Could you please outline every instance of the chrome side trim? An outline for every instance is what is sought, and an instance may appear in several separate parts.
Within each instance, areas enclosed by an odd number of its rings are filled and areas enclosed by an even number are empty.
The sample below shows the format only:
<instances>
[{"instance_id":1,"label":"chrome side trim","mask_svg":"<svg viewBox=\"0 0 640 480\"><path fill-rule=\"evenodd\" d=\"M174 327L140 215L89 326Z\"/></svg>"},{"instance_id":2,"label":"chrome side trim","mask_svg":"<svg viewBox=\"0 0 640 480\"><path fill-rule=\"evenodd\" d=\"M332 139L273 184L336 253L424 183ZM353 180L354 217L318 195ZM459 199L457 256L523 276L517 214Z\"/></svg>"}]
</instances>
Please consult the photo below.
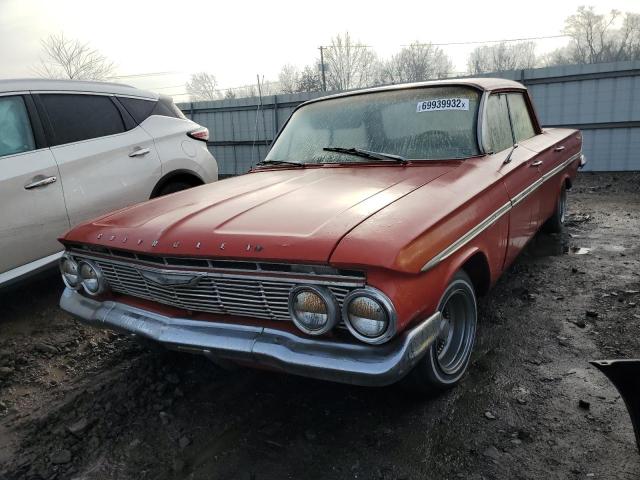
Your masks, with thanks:
<instances>
[{"instance_id":1,"label":"chrome side trim","mask_svg":"<svg viewBox=\"0 0 640 480\"><path fill-rule=\"evenodd\" d=\"M60 307L85 323L96 327L112 329L155 341L170 349L201 354L213 360L239 361L257 366L264 366L291 374L344 383L368 386L385 386L399 381L420 361L440 332L441 313L437 312L384 345L375 346L332 339L311 338L278 329L229 323L198 321L185 318L169 317L113 301L100 302L86 297L71 289L65 289L60 300Z\"/></svg>"},{"instance_id":2,"label":"chrome side trim","mask_svg":"<svg viewBox=\"0 0 640 480\"><path fill-rule=\"evenodd\" d=\"M491 226L512 208L511 202L508 202L493 213L444 250L434 257L422 267L421 271L426 271L434 267L454 253L463 246L476 237L485 230Z\"/></svg>"},{"instance_id":3,"label":"chrome side trim","mask_svg":"<svg viewBox=\"0 0 640 480\"><path fill-rule=\"evenodd\" d=\"M512 205L514 206L522 201L534 191L538 188L549 179L557 174L581 156L583 152L578 152L570 157L570 158L542 176L542 177L532 184L526 188L512 199Z\"/></svg>"},{"instance_id":4,"label":"chrome side trim","mask_svg":"<svg viewBox=\"0 0 640 480\"><path fill-rule=\"evenodd\" d=\"M580 151L544 175L512 198L510 202L506 203L461 237L430 260L421 268L421 272L428 271L450 256L485 230L490 227L505 214L522 201L548 180L560 172L574 161L582 156L582 152Z\"/></svg>"}]
</instances>

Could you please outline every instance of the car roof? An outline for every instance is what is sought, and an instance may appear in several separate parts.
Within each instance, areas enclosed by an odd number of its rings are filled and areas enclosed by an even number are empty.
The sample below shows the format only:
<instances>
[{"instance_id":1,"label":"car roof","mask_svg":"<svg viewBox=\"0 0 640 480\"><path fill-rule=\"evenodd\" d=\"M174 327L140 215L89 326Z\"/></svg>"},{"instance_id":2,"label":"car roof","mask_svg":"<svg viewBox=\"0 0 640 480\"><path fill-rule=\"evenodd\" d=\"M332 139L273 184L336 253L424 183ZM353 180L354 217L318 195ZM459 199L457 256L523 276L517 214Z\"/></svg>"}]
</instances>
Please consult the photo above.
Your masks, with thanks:
<instances>
[{"instance_id":1,"label":"car roof","mask_svg":"<svg viewBox=\"0 0 640 480\"><path fill-rule=\"evenodd\" d=\"M307 104L334 98L338 98L370 93L408 89L437 86L465 86L475 88L482 91L489 91L506 89L526 91L526 87L520 83L512 80L490 77L450 79L391 85L348 91L321 97L307 101L300 106Z\"/></svg>"},{"instance_id":2,"label":"car roof","mask_svg":"<svg viewBox=\"0 0 640 480\"><path fill-rule=\"evenodd\" d=\"M91 93L114 94L154 99L160 98L158 94L152 92L141 90L131 86L124 84L108 82L88 81L26 78L28 79L10 79L0 80L0 93L34 91L86 92Z\"/></svg>"}]
</instances>

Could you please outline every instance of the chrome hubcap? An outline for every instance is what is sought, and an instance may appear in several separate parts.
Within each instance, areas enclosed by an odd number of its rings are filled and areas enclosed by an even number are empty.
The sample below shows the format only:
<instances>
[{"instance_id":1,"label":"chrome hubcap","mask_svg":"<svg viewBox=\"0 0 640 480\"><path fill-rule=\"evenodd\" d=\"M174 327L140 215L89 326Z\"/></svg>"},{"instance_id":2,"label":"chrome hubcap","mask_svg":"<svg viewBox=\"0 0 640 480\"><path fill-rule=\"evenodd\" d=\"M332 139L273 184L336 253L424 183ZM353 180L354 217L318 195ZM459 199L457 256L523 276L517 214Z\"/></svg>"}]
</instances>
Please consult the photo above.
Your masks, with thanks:
<instances>
[{"instance_id":1,"label":"chrome hubcap","mask_svg":"<svg viewBox=\"0 0 640 480\"><path fill-rule=\"evenodd\" d=\"M565 222L566 209L567 201L567 195L566 190L563 189L561 194L560 201L559 210L560 208L560 222L563 223Z\"/></svg>"},{"instance_id":2,"label":"chrome hubcap","mask_svg":"<svg viewBox=\"0 0 640 480\"><path fill-rule=\"evenodd\" d=\"M472 299L466 291L460 289L451 293L442 309L442 316L441 329L435 343L436 360L441 370L447 374L455 374L464 366L473 345L475 326L475 310Z\"/></svg>"}]
</instances>

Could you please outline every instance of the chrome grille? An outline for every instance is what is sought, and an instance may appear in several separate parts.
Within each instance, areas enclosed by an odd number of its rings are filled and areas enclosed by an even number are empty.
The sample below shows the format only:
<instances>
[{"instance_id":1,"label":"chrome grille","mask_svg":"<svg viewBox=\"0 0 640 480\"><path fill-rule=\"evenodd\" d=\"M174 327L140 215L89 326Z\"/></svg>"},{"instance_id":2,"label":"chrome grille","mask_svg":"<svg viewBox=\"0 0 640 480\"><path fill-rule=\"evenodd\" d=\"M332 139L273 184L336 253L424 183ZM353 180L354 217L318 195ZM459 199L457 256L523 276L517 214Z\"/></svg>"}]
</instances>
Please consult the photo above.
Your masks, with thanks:
<instances>
[{"instance_id":1,"label":"chrome grille","mask_svg":"<svg viewBox=\"0 0 640 480\"><path fill-rule=\"evenodd\" d=\"M146 299L187 310L219 314L230 314L272 320L290 320L288 309L288 298L290 290L301 282L297 278L283 278L278 276L234 275L212 272L197 272L201 276L195 285L163 285L150 281L142 275L136 265L92 256L90 259L99 266L113 291L135 297ZM309 274L304 281L324 285L332 291L341 306L347 294L355 288L363 284L356 279L334 282L320 280L316 281ZM73 255L80 259L84 255ZM177 273L184 270L170 270Z\"/></svg>"}]
</instances>

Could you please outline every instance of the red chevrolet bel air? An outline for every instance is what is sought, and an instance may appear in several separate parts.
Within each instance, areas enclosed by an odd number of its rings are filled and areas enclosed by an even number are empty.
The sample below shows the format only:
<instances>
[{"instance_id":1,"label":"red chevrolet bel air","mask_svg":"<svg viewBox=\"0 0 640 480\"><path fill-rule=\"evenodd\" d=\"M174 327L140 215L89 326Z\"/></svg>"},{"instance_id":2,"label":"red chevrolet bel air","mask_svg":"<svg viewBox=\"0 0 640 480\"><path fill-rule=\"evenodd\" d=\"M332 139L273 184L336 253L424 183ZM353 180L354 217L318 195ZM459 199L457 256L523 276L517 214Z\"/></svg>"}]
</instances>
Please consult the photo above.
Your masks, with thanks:
<instances>
[{"instance_id":1,"label":"red chevrolet bel air","mask_svg":"<svg viewBox=\"0 0 640 480\"><path fill-rule=\"evenodd\" d=\"M486 78L439 81L368 89L334 95L306 102L296 109L274 143L267 157L247 174L135 205L80 225L60 239L67 249L60 265L66 287L60 306L87 323L156 341L171 349L202 354L217 363L249 365L339 382L377 386L403 381L420 390L446 389L459 382L469 363L477 328L476 296L484 295L541 227L558 232L565 218L567 191L583 161L581 132L569 129L541 128L526 88L514 81Z\"/></svg>"}]
</instances>

